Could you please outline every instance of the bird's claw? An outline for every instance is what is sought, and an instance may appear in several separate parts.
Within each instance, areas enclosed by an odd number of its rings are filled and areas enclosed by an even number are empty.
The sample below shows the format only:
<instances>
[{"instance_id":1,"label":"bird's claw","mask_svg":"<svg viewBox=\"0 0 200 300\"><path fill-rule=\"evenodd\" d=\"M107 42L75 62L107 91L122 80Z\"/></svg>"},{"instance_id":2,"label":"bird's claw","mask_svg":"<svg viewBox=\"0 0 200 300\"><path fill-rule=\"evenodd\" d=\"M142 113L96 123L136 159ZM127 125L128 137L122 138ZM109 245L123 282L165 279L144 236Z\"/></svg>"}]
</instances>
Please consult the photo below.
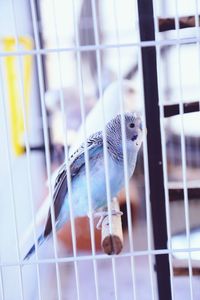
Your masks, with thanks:
<instances>
[{"instance_id":1,"label":"bird's claw","mask_svg":"<svg viewBox=\"0 0 200 300\"><path fill-rule=\"evenodd\" d=\"M97 229L100 230L101 230L102 226L102 223L105 217L109 216L109 212L107 211L102 211L100 212L96 212L93 214L94 218L96 218L100 217L100 218L96 226ZM121 215L119 216L123 215L123 212L122 212L118 210L111 210L111 215Z\"/></svg>"}]
</instances>

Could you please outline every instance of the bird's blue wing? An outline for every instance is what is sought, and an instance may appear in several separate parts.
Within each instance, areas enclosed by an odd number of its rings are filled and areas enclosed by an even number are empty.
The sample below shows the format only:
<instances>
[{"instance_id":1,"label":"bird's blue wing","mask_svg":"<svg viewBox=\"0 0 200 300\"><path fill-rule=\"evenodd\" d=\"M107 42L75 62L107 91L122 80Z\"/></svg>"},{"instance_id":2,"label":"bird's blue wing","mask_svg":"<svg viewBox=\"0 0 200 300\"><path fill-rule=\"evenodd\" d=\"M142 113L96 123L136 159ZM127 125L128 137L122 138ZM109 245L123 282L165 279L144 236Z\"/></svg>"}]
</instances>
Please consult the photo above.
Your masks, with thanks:
<instances>
[{"instance_id":1,"label":"bird's blue wing","mask_svg":"<svg viewBox=\"0 0 200 300\"><path fill-rule=\"evenodd\" d=\"M57 222L59 218L59 215L67 193L68 189L66 164L64 164L61 168L56 179L54 188L53 199L54 206L55 222ZM84 152L85 148L83 143L78 150L70 157L69 161L70 165L70 169L71 179L72 180L74 176L76 176L85 165L85 161ZM103 143L102 132L97 132L89 137L87 141L87 145L89 160L92 160L93 158L103 145ZM49 209L49 211L44 232L44 238L45 238L51 234L52 230L51 212Z\"/></svg>"},{"instance_id":2,"label":"bird's blue wing","mask_svg":"<svg viewBox=\"0 0 200 300\"><path fill-rule=\"evenodd\" d=\"M61 167L56 179L54 187L53 198L55 221L56 225L58 223L61 210L68 190L67 175L66 164L63 164ZM83 143L78 150L71 156L69 160L70 168L71 180L76 176L85 165L84 152L85 147ZM87 145L89 160L96 159L97 154L101 151L103 144L102 132L99 132L90 136L87 141ZM52 231L51 209L49 211L44 231L38 238L37 244L40 245L51 235ZM28 259L32 256L35 251L35 245L33 245L28 252L24 258L24 260Z\"/></svg>"}]
</instances>

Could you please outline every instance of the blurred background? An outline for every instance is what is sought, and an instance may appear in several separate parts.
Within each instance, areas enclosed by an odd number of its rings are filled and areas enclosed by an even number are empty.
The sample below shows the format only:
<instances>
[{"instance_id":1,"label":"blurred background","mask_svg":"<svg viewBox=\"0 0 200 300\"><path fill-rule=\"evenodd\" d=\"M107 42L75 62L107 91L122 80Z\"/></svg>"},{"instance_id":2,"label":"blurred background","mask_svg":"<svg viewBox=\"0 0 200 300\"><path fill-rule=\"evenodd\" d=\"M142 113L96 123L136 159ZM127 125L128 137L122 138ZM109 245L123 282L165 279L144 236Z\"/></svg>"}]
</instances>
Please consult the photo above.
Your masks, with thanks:
<instances>
[{"instance_id":1,"label":"blurred background","mask_svg":"<svg viewBox=\"0 0 200 300\"><path fill-rule=\"evenodd\" d=\"M0 255L1 270L0 275L0 297L7 300L20 299L24 293L24 299L59 299L56 277L60 277L61 299L95 299L95 286L93 261L87 258L91 253L90 229L87 217L75 220L77 255L80 259L74 264L71 231L68 223L59 231L57 242L58 257L70 257L69 261L57 264L53 263L54 251L52 239L43 245L38 252L39 259L50 259L46 263L26 265L22 267L18 264L34 240L33 223L37 224L35 235L42 231L48 206L49 184L54 182L55 172L64 161L66 156L66 148L71 154L83 139L83 124L87 119L86 127L87 135L102 127L100 100L104 103L106 121L120 112L120 98L126 111L137 111L144 115L141 62L137 9L136 2L132 0L95 1L95 14L90 0L43 0L39 1L11 0L1 0L0 5L1 16L0 23L0 134L2 140L0 150L0 234L1 238ZM200 89L200 63L199 26L162 32L156 31L156 40L159 45L158 53L159 100L161 106L181 102L188 103L199 101ZM199 111L191 114L161 119L164 128L168 185L172 192L169 201L169 215L174 248L186 248L185 232L186 228L184 201L184 196L174 196L173 188L183 188L183 170L181 140L181 133L184 125L187 188L200 188L200 162ZM128 231L125 194L122 190L118 196L121 210L125 213L122 218L124 238L123 254L115 259L115 269L118 295L118 299L133 299L133 294L139 299L150 299L151 287L149 261L148 255L135 256L131 265L131 258L127 255L131 250ZM130 182L130 193L134 251L148 250L147 208L148 196L145 191L144 160L144 148L139 155L136 170ZM199 18L198 1L158 1L154 1L155 20L158 28L157 18L193 16L197 22ZM173 284L175 299L189 299L190 285L188 270L187 254L177 254L173 256L174 277ZM97 259L99 299L115 299L115 287L112 268L113 260L104 257ZM199 194L194 192L189 202L189 211L192 247L199 247L200 225L199 210ZM192 276L192 283L194 299L200 299L199 276ZM95 243L97 256L103 254L101 247L101 231L95 230ZM192 258L195 275L199 275L199 266L200 252L196 251ZM168 43L163 41L176 41L177 38L188 41L177 46L175 42ZM156 299L156 279L153 271L153 287ZM80 296L77 290L77 275L79 279ZM81 102L85 107L81 113ZM135 266L133 276L131 266Z\"/></svg>"}]
</instances>

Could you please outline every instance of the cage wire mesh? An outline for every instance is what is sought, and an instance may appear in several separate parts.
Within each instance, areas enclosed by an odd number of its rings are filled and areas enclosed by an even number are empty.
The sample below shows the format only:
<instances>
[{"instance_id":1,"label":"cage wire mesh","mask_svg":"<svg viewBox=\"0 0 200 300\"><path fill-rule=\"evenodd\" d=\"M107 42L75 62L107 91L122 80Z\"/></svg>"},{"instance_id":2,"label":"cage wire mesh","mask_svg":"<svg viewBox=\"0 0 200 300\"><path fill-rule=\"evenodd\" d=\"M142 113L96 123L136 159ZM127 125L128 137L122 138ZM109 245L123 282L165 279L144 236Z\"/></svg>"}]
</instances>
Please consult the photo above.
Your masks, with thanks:
<instances>
[{"instance_id":1,"label":"cage wire mesh","mask_svg":"<svg viewBox=\"0 0 200 300\"><path fill-rule=\"evenodd\" d=\"M198 280L200 252L199 241L200 232L199 213L200 190L199 185L200 165L199 116L200 73L199 1L157 1L115 0L111 1L83 0L62 1L48 0L38 1L10 0L0 2L2 16L0 30L1 35L0 68L0 132L2 139L0 150L1 195L0 226L1 245L0 250L0 299L155 299L199 299L200 295ZM106 131L106 123L118 114L124 115L126 111L139 113L142 119L143 133L143 144L138 155L136 169L129 181L128 153L126 142L126 123L121 118L124 183L124 189L116 195L122 213L123 237L123 250L117 255L104 253L101 244L102 231L96 229L96 220L93 216L92 198L93 178L91 172L89 151L85 142L91 134L101 130L103 139L104 171L105 175L109 233L113 233L109 160ZM85 185L88 201L88 216L76 218L74 214L72 179L69 158L80 146L84 142ZM58 171L64 162L70 219L62 229L56 232L57 212L54 208L55 185L59 182ZM52 225L52 236L40 246L37 242L38 236L43 232L49 208ZM28 260L23 259L31 245L35 243L35 254Z\"/></svg>"}]
</instances>

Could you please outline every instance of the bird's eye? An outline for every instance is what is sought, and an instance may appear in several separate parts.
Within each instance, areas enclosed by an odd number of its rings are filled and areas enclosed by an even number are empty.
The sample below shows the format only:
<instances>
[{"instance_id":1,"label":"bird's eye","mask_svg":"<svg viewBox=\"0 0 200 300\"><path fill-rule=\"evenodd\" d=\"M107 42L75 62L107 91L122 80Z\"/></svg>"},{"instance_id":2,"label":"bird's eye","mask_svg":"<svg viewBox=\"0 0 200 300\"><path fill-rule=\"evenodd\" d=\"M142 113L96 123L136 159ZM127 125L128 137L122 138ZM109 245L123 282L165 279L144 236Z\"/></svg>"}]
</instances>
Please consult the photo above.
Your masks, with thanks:
<instances>
[{"instance_id":1,"label":"bird's eye","mask_svg":"<svg viewBox=\"0 0 200 300\"><path fill-rule=\"evenodd\" d=\"M135 126L135 124L134 123L130 123L129 126L130 128L134 128Z\"/></svg>"}]
</instances>

